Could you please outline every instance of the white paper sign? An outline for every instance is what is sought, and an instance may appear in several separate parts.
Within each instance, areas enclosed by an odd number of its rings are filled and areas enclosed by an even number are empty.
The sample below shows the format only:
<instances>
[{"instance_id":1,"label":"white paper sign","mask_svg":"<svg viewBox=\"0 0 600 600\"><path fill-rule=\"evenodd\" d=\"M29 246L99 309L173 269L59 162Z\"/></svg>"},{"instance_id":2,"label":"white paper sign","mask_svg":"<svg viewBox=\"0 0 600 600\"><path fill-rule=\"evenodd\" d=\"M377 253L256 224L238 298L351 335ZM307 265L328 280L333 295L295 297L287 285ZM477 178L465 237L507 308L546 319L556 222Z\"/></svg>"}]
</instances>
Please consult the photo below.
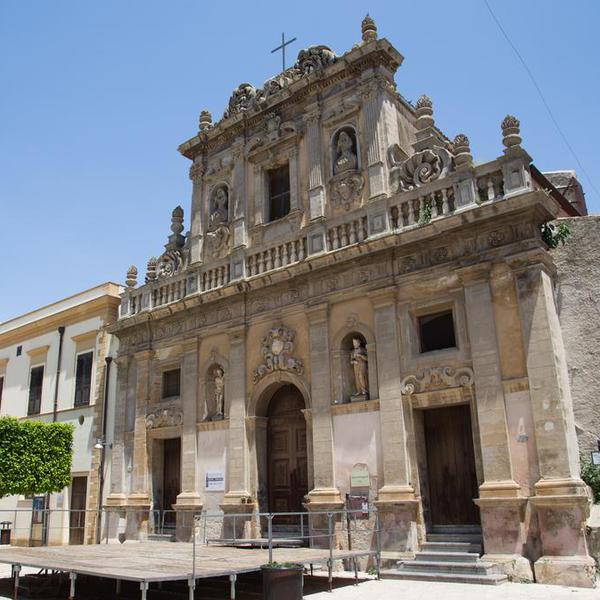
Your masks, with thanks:
<instances>
[{"instance_id":1,"label":"white paper sign","mask_svg":"<svg viewBox=\"0 0 600 600\"><path fill-rule=\"evenodd\" d=\"M225 487L225 483L224 474L222 471L207 471L205 481L205 489L208 491L224 491Z\"/></svg>"},{"instance_id":2,"label":"white paper sign","mask_svg":"<svg viewBox=\"0 0 600 600\"><path fill-rule=\"evenodd\" d=\"M592 464L598 466L600 466L600 451L593 451L595 452L591 452Z\"/></svg>"}]
</instances>

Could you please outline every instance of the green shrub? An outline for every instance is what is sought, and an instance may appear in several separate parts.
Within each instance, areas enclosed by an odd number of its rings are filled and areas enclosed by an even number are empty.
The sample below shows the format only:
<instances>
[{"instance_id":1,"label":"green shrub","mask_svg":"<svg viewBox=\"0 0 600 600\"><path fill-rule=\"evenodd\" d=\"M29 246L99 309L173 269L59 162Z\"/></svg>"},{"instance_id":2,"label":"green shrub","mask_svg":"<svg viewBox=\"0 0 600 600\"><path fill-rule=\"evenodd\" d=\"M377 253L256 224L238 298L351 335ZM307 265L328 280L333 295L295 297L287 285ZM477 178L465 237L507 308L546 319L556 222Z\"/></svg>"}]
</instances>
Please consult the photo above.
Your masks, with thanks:
<instances>
[{"instance_id":1,"label":"green shrub","mask_svg":"<svg viewBox=\"0 0 600 600\"><path fill-rule=\"evenodd\" d=\"M2 417L0 421L0 497L13 494L32 495L58 492L71 483L71 472L73 433L73 425L60 423L45 423L37 421L20 421L11 417Z\"/></svg>"},{"instance_id":2,"label":"green shrub","mask_svg":"<svg viewBox=\"0 0 600 600\"><path fill-rule=\"evenodd\" d=\"M592 464L591 459L586 457L581 459L581 477L586 484L592 489L594 498L594 503L600 503L600 467Z\"/></svg>"}]
</instances>

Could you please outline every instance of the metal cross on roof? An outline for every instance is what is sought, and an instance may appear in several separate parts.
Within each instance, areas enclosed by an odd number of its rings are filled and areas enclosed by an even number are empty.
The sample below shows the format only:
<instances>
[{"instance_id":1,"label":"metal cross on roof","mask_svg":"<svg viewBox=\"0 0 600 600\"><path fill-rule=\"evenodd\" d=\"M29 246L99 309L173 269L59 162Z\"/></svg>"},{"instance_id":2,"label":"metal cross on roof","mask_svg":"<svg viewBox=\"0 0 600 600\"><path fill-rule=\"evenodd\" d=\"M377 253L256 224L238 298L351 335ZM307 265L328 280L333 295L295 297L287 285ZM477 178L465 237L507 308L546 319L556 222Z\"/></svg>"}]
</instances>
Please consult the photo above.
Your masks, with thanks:
<instances>
[{"instance_id":1,"label":"metal cross on roof","mask_svg":"<svg viewBox=\"0 0 600 600\"><path fill-rule=\"evenodd\" d=\"M296 37L292 38L291 40L285 41L284 33L282 31L281 37L282 41L281 45L272 50L271 53L274 53L280 50L282 51L282 69L284 72L286 68L285 61L285 50L286 46L290 44L295 41L296 41Z\"/></svg>"}]
</instances>

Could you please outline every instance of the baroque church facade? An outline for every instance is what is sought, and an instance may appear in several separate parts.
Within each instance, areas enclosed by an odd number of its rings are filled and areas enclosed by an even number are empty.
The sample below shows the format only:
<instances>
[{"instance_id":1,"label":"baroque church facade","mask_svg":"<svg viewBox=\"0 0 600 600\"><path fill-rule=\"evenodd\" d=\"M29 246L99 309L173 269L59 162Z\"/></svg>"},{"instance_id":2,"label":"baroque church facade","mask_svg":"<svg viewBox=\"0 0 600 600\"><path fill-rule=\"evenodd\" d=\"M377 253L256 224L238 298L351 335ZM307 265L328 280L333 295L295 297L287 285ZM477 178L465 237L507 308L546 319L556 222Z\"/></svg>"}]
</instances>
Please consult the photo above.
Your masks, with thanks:
<instances>
[{"instance_id":1,"label":"baroque church facade","mask_svg":"<svg viewBox=\"0 0 600 600\"><path fill-rule=\"evenodd\" d=\"M515 576L589 586L594 570L583 533L590 499L579 473L578 450L562 338L553 296L554 264L541 231L548 220L579 213L535 167L521 143L518 118L506 116L499 129L504 151L494 160L475 166L466 135L448 138L435 124L431 99L423 95L413 107L396 89L394 75L404 59L367 17L362 24L362 41L340 57L324 45L301 50L295 64L258 89L245 82L234 91L221 121L202 111L198 133L178 148L191 162L191 229L185 236L181 206L172 211L171 233L162 256L150 259L141 285L135 266L128 271L120 318L111 331L119 340L117 392L110 492L106 505L128 521L128 531L143 531L147 524L139 509L174 510L174 519L204 510L247 515L244 533L261 536L257 512L319 512L344 508L347 494L365 497L381 514L383 550L389 558L410 557L436 527L481 526L486 557Z\"/></svg>"}]
</instances>

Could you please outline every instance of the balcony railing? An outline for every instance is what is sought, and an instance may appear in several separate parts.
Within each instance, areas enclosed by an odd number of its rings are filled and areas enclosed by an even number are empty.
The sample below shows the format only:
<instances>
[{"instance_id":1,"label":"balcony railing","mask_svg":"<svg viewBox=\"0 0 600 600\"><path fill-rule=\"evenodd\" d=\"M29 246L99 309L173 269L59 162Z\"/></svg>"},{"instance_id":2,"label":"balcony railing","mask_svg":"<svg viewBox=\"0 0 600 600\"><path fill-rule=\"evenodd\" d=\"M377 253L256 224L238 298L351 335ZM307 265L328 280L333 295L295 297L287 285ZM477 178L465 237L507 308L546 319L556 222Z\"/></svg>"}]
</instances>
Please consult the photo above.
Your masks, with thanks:
<instances>
[{"instance_id":1,"label":"balcony railing","mask_svg":"<svg viewBox=\"0 0 600 600\"><path fill-rule=\"evenodd\" d=\"M124 294L121 314L122 318L169 304L191 295L210 292L228 286L231 282L252 278L309 260L314 256L319 256L369 240L370 236L366 208L329 219L324 235L324 246L321 251L309 254L306 230L301 230L281 240L247 248L243 260L243 269L237 263L237 276L233 277L233 263L228 259L184 271L168 280L150 282L134 290L129 290ZM430 222L448 217L458 212L476 209L479 205L499 200L505 196L505 182L502 159L476 167L474 177L469 177L456 173L419 188L376 201L386 206L389 225L384 231L377 231L377 236L397 234L403 231L423 226ZM526 191L525 184L520 191Z\"/></svg>"}]
</instances>

